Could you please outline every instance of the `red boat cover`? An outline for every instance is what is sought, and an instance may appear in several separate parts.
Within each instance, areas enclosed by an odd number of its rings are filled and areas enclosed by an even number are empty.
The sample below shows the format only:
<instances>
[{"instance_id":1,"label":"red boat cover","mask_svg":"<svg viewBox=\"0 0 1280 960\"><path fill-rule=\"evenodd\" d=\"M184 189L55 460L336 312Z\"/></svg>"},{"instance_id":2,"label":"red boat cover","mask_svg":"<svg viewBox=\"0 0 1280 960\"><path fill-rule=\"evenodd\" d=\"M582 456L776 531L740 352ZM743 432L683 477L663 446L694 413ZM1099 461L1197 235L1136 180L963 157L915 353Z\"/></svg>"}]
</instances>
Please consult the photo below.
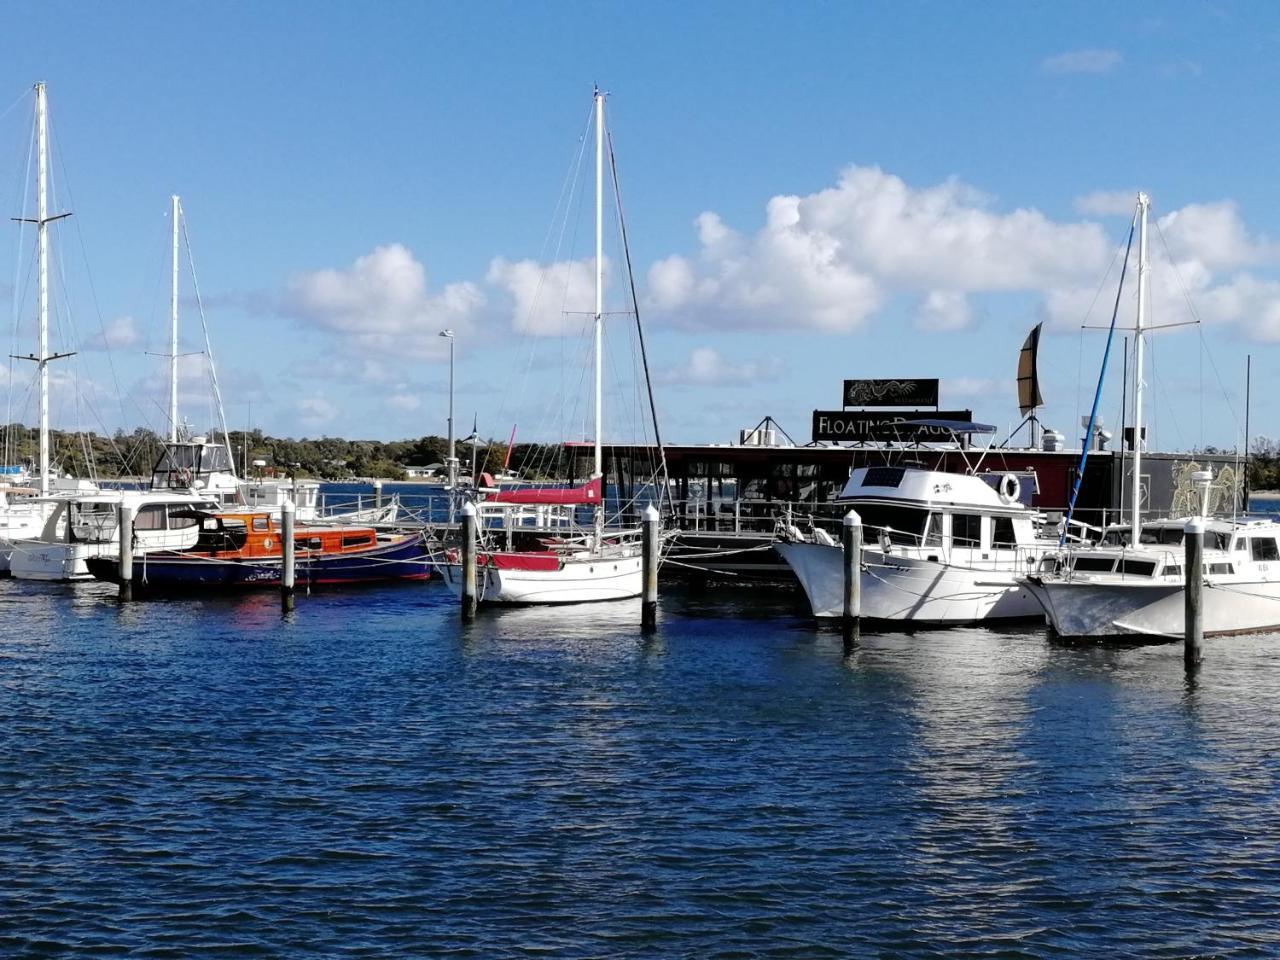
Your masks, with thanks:
<instances>
[{"instance_id":1,"label":"red boat cover","mask_svg":"<svg viewBox=\"0 0 1280 960\"><path fill-rule=\"evenodd\" d=\"M559 558L555 553L502 553L481 555L481 565L488 564L500 570L553 571L559 568L560 562Z\"/></svg>"},{"instance_id":2,"label":"red boat cover","mask_svg":"<svg viewBox=\"0 0 1280 960\"><path fill-rule=\"evenodd\" d=\"M601 478L596 478L579 487L540 487L520 489L504 490L490 496L487 501L492 503L572 505L600 503L602 484Z\"/></svg>"}]
</instances>

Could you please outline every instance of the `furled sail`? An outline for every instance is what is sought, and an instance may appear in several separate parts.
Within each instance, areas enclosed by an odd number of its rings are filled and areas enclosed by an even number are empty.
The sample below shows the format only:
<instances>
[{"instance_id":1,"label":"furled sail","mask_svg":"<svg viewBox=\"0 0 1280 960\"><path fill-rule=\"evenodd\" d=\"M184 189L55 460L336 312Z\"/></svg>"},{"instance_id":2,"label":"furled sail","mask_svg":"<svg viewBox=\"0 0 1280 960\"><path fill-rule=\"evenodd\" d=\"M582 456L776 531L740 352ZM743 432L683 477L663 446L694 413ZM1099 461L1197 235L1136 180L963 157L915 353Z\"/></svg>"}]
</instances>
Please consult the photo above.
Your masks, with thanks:
<instances>
[{"instance_id":1,"label":"furled sail","mask_svg":"<svg viewBox=\"0 0 1280 960\"><path fill-rule=\"evenodd\" d=\"M1017 370L1018 403L1021 415L1025 416L1044 403L1040 392L1037 366L1039 341L1042 324L1037 324L1028 335L1020 351Z\"/></svg>"},{"instance_id":2,"label":"furled sail","mask_svg":"<svg viewBox=\"0 0 1280 960\"><path fill-rule=\"evenodd\" d=\"M512 504L594 505L601 503L602 479L598 477L579 487L535 487L520 489L502 490L490 496L486 502Z\"/></svg>"}]
</instances>

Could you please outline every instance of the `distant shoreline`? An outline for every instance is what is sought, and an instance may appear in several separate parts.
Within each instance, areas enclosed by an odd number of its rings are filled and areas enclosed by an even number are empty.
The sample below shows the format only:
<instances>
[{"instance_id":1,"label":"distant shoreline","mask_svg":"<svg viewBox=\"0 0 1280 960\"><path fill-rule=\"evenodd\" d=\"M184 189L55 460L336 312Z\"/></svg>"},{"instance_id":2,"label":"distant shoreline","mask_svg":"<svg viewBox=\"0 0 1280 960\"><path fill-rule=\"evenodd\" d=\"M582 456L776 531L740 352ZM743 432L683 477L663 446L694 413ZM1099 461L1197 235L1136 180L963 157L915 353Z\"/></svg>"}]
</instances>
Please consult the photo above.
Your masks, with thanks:
<instances>
[{"instance_id":1,"label":"distant shoreline","mask_svg":"<svg viewBox=\"0 0 1280 960\"><path fill-rule=\"evenodd\" d=\"M1250 491L1250 499L1269 500L1280 500L1280 490L1262 490L1260 491Z\"/></svg>"}]
</instances>

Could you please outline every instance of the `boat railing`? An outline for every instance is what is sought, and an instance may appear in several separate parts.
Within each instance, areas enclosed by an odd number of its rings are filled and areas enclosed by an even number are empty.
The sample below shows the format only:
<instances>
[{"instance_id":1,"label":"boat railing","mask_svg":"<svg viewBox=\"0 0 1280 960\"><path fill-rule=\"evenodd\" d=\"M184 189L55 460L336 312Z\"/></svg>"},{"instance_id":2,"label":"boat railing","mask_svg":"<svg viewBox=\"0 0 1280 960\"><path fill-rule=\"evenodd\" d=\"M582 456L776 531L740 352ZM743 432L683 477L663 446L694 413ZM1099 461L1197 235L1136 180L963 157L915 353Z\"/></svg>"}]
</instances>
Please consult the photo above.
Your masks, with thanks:
<instances>
[{"instance_id":1,"label":"boat railing","mask_svg":"<svg viewBox=\"0 0 1280 960\"><path fill-rule=\"evenodd\" d=\"M672 523L678 530L691 533L758 534L770 535L774 533L780 520L785 521L790 517L803 518L807 524L812 517L825 526L831 524L838 528L843 512L835 503L797 503L793 501L744 499L721 499L694 498L671 501Z\"/></svg>"}]
</instances>

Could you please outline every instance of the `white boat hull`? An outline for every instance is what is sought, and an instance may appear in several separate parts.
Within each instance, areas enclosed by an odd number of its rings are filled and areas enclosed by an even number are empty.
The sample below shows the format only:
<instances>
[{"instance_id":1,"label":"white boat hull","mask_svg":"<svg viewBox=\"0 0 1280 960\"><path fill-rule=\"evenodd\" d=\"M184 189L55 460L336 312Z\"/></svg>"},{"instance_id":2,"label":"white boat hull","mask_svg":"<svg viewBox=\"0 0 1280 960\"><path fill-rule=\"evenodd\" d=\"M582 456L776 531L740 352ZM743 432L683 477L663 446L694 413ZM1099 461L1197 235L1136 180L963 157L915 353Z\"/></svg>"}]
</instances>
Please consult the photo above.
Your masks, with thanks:
<instances>
[{"instance_id":1,"label":"white boat hull","mask_svg":"<svg viewBox=\"0 0 1280 960\"><path fill-rule=\"evenodd\" d=\"M1099 638L1121 636L1143 636L1177 640L1185 634L1185 604L1183 584L1177 579L1157 582L1098 582L1082 579L1060 580L1029 577L1026 585L1039 602L1051 627L1064 638ZM1205 636L1223 635L1280 630L1280 582L1209 581L1202 588L1202 611Z\"/></svg>"},{"instance_id":2,"label":"white boat hull","mask_svg":"<svg viewBox=\"0 0 1280 960\"><path fill-rule=\"evenodd\" d=\"M861 613L864 618L888 621L955 624L1034 618L1042 614L1039 604L1011 570L983 570L893 554L886 557L880 550L864 549L861 579ZM775 545L802 585L815 618L827 618L843 616L844 565L842 547L808 543L786 542Z\"/></svg>"},{"instance_id":3,"label":"white boat hull","mask_svg":"<svg viewBox=\"0 0 1280 960\"><path fill-rule=\"evenodd\" d=\"M37 540L18 541L13 545L10 572L15 579L53 581L92 580L86 561L91 557L118 554L118 547L112 544L66 543L47 543Z\"/></svg>"},{"instance_id":4,"label":"white boat hull","mask_svg":"<svg viewBox=\"0 0 1280 960\"><path fill-rule=\"evenodd\" d=\"M44 502L37 506L9 506L8 510L0 514L0 574L11 573L11 557L16 541L39 536L49 513L53 508L52 504Z\"/></svg>"},{"instance_id":5,"label":"white boat hull","mask_svg":"<svg viewBox=\"0 0 1280 960\"><path fill-rule=\"evenodd\" d=\"M487 564L477 569L477 599L483 603L520 604L562 604L622 600L640 596L643 588L642 558L637 555L586 559L568 558L558 570L503 569ZM460 563L438 563L442 577L455 595L460 596L462 589L462 573Z\"/></svg>"}]
</instances>

